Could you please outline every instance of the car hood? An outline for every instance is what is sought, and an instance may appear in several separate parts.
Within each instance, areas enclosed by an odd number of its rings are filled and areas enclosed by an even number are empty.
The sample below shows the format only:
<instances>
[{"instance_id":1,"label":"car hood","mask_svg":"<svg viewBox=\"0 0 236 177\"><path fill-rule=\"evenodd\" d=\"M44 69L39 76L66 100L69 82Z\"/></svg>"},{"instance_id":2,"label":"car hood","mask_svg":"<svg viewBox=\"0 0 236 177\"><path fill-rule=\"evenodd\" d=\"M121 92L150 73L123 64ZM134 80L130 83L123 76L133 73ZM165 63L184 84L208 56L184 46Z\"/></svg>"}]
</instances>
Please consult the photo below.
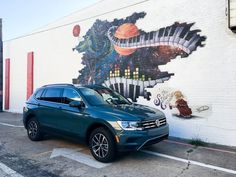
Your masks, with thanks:
<instances>
[{"instance_id":1,"label":"car hood","mask_svg":"<svg viewBox=\"0 0 236 177\"><path fill-rule=\"evenodd\" d=\"M131 120L144 121L148 120L157 119L165 117L164 113L158 110L157 109L142 105L137 104L134 104L130 105L112 105L100 106L95 109L98 111L104 113L108 115L114 116L119 119L122 120L127 120L127 121Z\"/></svg>"}]
</instances>

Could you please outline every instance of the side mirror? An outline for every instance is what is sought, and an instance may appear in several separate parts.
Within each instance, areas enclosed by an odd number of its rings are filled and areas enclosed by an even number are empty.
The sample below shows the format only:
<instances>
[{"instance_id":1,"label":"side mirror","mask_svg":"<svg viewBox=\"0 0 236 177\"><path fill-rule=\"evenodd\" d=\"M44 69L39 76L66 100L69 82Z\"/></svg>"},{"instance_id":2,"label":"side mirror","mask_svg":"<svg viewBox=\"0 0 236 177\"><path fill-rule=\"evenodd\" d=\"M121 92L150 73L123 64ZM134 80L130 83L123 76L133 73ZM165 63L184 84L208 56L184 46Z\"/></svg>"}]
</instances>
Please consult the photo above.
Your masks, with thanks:
<instances>
[{"instance_id":1,"label":"side mirror","mask_svg":"<svg viewBox=\"0 0 236 177\"><path fill-rule=\"evenodd\" d=\"M76 107L80 109L83 105L84 105L82 101L73 101L69 103L69 106L72 107Z\"/></svg>"},{"instance_id":2,"label":"side mirror","mask_svg":"<svg viewBox=\"0 0 236 177\"><path fill-rule=\"evenodd\" d=\"M127 98L129 102L133 103L133 100L131 98Z\"/></svg>"}]
</instances>

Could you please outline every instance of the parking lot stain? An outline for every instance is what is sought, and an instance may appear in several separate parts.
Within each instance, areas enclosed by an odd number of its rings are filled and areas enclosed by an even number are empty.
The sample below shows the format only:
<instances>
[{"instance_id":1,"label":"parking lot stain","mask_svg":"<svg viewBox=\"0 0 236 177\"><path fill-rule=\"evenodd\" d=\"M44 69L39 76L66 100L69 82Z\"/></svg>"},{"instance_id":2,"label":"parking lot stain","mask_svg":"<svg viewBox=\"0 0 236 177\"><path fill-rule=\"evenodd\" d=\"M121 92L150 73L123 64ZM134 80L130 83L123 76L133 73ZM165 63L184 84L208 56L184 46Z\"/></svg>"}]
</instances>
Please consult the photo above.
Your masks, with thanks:
<instances>
[{"instance_id":1,"label":"parking lot stain","mask_svg":"<svg viewBox=\"0 0 236 177\"><path fill-rule=\"evenodd\" d=\"M0 155L0 161L5 164L12 169L18 173L19 173L26 177L38 177L42 176L53 177L57 177L60 175L52 173L42 169L39 164L29 159L25 159L18 155L17 156L13 154L6 153Z\"/></svg>"},{"instance_id":2,"label":"parking lot stain","mask_svg":"<svg viewBox=\"0 0 236 177\"><path fill-rule=\"evenodd\" d=\"M194 151L193 149L188 149L190 150L187 150L188 155Z\"/></svg>"}]
</instances>

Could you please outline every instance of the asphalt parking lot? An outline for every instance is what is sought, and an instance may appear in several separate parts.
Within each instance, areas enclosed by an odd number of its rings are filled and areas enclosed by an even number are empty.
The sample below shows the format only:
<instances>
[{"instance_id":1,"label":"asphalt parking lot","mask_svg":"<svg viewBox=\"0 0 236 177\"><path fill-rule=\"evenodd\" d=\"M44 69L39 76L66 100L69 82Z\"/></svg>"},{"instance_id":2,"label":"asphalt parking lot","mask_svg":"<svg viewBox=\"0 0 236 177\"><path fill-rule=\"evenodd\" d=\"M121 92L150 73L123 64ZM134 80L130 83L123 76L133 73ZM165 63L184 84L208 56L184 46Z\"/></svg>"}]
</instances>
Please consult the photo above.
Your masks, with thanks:
<instances>
[{"instance_id":1,"label":"asphalt parking lot","mask_svg":"<svg viewBox=\"0 0 236 177\"><path fill-rule=\"evenodd\" d=\"M133 152L119 155L116 161L108 164L100 163L93 159L87 147L76 141L58 137L51 136L47 136L43 141L35 142L30 141L27 136L26 131L23 127L21 114L5 113L0 113L0 177L58 177L97 176L95 177L124 176L146 177L144 176L177 177L227 177L236 176L236 147L229 147L213 145L209 145L206 147L197 147L187 144L183 141L172 138L137 152Z\"/></svg>"}]
</instances>

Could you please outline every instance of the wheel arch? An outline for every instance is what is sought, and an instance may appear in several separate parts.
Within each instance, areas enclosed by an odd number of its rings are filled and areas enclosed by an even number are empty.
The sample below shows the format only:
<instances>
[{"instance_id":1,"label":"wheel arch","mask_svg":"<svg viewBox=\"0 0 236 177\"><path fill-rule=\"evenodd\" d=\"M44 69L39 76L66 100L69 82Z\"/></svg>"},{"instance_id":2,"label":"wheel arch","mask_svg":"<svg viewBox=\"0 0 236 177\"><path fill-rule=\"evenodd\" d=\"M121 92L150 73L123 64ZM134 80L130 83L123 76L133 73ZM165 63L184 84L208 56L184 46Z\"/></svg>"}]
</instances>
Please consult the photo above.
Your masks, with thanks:
<instances>
[{"instance_id":1,"label":"wheel arch","mask_svg":"<svg viewBox=\"0 0 236 177\"><path fill-rule=\"evenodd\" d=\"M87 145L89 145L89 138L93 130L95 130L97 128L102 127L104 128L110 132L115 142L115 133L111 126L106 124L107 123L101 122L96 122L89 126L86 132L85 140Z\"/></svg>"},{"instance_id":2,"label":"wheel arch","mask_svg":"<svg viewBox=\"0 0 236 177\"><path fill-rule=\"evenodd\" d=\"M24 125L26 129L27 123L27 122L32 118L36 116L32 113L31 113L27 115L24 120Z\"/></svg>"}]
</instances>

